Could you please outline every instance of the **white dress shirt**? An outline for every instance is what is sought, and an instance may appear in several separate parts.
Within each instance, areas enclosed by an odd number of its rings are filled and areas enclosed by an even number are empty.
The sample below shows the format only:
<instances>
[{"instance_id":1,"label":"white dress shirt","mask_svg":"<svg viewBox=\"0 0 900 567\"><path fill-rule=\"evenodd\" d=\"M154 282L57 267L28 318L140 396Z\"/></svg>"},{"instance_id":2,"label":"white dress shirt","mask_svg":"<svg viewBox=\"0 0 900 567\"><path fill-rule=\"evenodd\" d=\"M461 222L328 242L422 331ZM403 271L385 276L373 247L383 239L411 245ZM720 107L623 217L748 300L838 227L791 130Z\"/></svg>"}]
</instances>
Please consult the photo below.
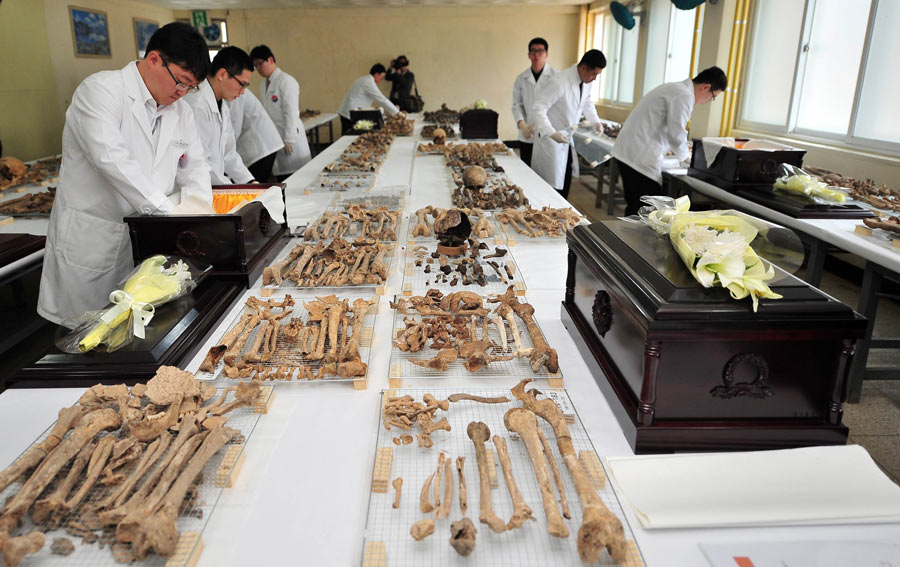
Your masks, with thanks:
<instances>
[{"instance_id":1,"label":"white dress shirt","mask_svg":"<svg viewBox=\"0 0 900 567\"><path fill-rule=\"evenodd\" d=\"M379 89L372 75L368 74L356 79L352 84L349 90L342 101L337 113L343 117L349 119L351 110L361 108L370 108L373 102L377 103L386 110L389 115L397 114L399 110Z\"/></svg>"},{"instance_id":2,"label":"white dress shirt","mask_svg":"<svg viewBox=\"0 0 900 567\"><path fill-rule=\"evenodd\" d=\"M682 81L663 84L653 89L641 99L626 119L616 139L611 155L647 177L653 179L658 183L662 183L662 164L666 153L671 150L680 163L689 157L686 127L695 103L693 84L691 78Z\"/></svg>"}]
</instances>

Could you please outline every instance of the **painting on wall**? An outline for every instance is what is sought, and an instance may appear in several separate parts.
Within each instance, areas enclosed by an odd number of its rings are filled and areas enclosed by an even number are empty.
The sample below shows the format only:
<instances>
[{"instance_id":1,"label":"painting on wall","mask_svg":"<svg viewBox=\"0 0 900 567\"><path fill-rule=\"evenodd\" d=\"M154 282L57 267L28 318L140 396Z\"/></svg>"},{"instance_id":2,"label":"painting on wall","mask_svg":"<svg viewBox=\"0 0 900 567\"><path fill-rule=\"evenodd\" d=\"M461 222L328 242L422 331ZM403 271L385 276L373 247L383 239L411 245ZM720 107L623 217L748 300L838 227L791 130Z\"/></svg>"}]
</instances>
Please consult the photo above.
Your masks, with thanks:
<instances>
[{"instance_id":1,"label":"painting on wall","mask_svg":"<svg viewBox=\"0 0 900 567\"><path fill-rule=\"evenodd\" d=\"M76 57L111 57L111 48L110 44L108 20L105 12L77 7L69 6L75 53Z\"/></svg>"},{"instance_id":2,"label":"painting on wall","mask_svg":"<svg viewBox=\"0 0 900 567\"><path fill-rule=\"evenodd\" d=\"M138 58L141 59L145 56L146 47L151 37L160 27L158 22L151 20L137 18L133 18L133 22L135 35Z\"/></svg>"}]
</instances>

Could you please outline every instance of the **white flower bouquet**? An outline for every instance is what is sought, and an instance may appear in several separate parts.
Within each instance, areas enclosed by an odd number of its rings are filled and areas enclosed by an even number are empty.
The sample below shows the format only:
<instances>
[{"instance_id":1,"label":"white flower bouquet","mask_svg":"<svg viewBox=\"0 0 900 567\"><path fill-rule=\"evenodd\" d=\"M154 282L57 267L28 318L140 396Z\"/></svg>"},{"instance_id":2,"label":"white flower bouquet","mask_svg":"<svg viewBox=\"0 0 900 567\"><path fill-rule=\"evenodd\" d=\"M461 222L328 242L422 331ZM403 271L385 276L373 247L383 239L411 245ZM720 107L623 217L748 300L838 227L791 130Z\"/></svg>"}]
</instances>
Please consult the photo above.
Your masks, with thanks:
<instances>
[{"instance_id":1,"label":"white flower bouquet","mask_svg":"<svg viewBox=\"0 0 900 567\"><path fill-rule=\"evenodd\" d=\"M672 198L651 196L642 198L651 206L643 207L639 212L641 219L661 234L668 234L673 246L695 279L705 287L721 286L728 289L734 299L751 298L754 312L758 310L758 299L779 299L783 296L772 291L765 282L775 277L774 267L759 257L750 244L757 236L760 230L744 216L734 211L713 211L691 212L689 197Z\"/></svg>"}]
</instances>

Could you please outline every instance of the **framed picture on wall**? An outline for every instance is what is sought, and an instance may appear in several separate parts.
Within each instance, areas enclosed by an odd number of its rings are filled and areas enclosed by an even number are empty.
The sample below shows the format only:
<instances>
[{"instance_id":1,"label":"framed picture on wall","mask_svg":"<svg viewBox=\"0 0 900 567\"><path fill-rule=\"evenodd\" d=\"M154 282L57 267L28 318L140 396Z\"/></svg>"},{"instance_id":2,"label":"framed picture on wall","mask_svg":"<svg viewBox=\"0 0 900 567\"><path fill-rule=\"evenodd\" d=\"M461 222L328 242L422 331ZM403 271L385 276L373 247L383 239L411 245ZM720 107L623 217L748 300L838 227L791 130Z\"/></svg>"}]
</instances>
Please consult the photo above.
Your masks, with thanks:
<instances>
[{"instance_id":1,"label":"framed picture on wall","mask_svg":"<svg viewBox=\"0 0 900 567\"><path fill-rule=\"evenodd\" d=\"M151 37L160 27L158 22L152 20L137 18L133 18L133 22L138 58L142 59L145 54L146 47Z\"/></svg>"},{"instance_id":2,"label":"framed picture on wall","mask_svg":"<svg viewBox=\"0 0 900 567\"><path fill-rule=\"evenodd\" d=\"M74 50L77 57L111 57L111 49L107 14L105 12L73 6L69 6L70 16L72 26Z\"/></svg>"}]
</instances>

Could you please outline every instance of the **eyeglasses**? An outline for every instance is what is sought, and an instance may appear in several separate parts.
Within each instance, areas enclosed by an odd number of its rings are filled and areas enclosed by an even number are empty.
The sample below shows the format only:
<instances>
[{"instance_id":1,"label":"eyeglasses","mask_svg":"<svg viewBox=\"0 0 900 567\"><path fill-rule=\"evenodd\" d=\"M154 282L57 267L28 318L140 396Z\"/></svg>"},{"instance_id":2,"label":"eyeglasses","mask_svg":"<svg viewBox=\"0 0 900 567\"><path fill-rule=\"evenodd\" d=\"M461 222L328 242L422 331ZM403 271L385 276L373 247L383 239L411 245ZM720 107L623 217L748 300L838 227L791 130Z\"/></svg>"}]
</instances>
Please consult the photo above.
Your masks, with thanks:
<instances>
[{"instance_id":1,"label":"eyeglasses","mask_svg":"<svg viewBox=\"0 0 900 567\"><path fill-rule=\"evenodd\" d=\"M716 93L711 91L711 101L715 101L717 97L717 95Z\"/></svg>"},{"instance_id":2,"label":"eyeglasses","mask_svg":"<svg viewBox=\"0 0 900 567\"><path fill-rule=\"evenodd\" d=\"M179 92L192 93L198 92L200 88L197 84L193 86L183 83L177 79L171 71L168 66L168 62L161 55L160 57L164 66L171 77L175 83L175 87Z\"/></svg>"},{"instance_id":3,"label":"eyeglasses","mask_svg":"<svg viewBox=\"0 0 900 567\"><path fill-rule=\"evenodd\" d=\"M546 49L529 49L529 54L538 55L546 53Z\"/></svg>"},{"instance_id":4,"label":"eyeglasses","mask_svg":"<svg viewBox=\"0 0 900 567\"><path fill-rule=\"evenodd\" d=\"M241 89L245 89L249 87L251 83L247 82L245 83L235 76L230 73L227 74L233 79L240 85Z\"/></svg>"}]
</instances>

